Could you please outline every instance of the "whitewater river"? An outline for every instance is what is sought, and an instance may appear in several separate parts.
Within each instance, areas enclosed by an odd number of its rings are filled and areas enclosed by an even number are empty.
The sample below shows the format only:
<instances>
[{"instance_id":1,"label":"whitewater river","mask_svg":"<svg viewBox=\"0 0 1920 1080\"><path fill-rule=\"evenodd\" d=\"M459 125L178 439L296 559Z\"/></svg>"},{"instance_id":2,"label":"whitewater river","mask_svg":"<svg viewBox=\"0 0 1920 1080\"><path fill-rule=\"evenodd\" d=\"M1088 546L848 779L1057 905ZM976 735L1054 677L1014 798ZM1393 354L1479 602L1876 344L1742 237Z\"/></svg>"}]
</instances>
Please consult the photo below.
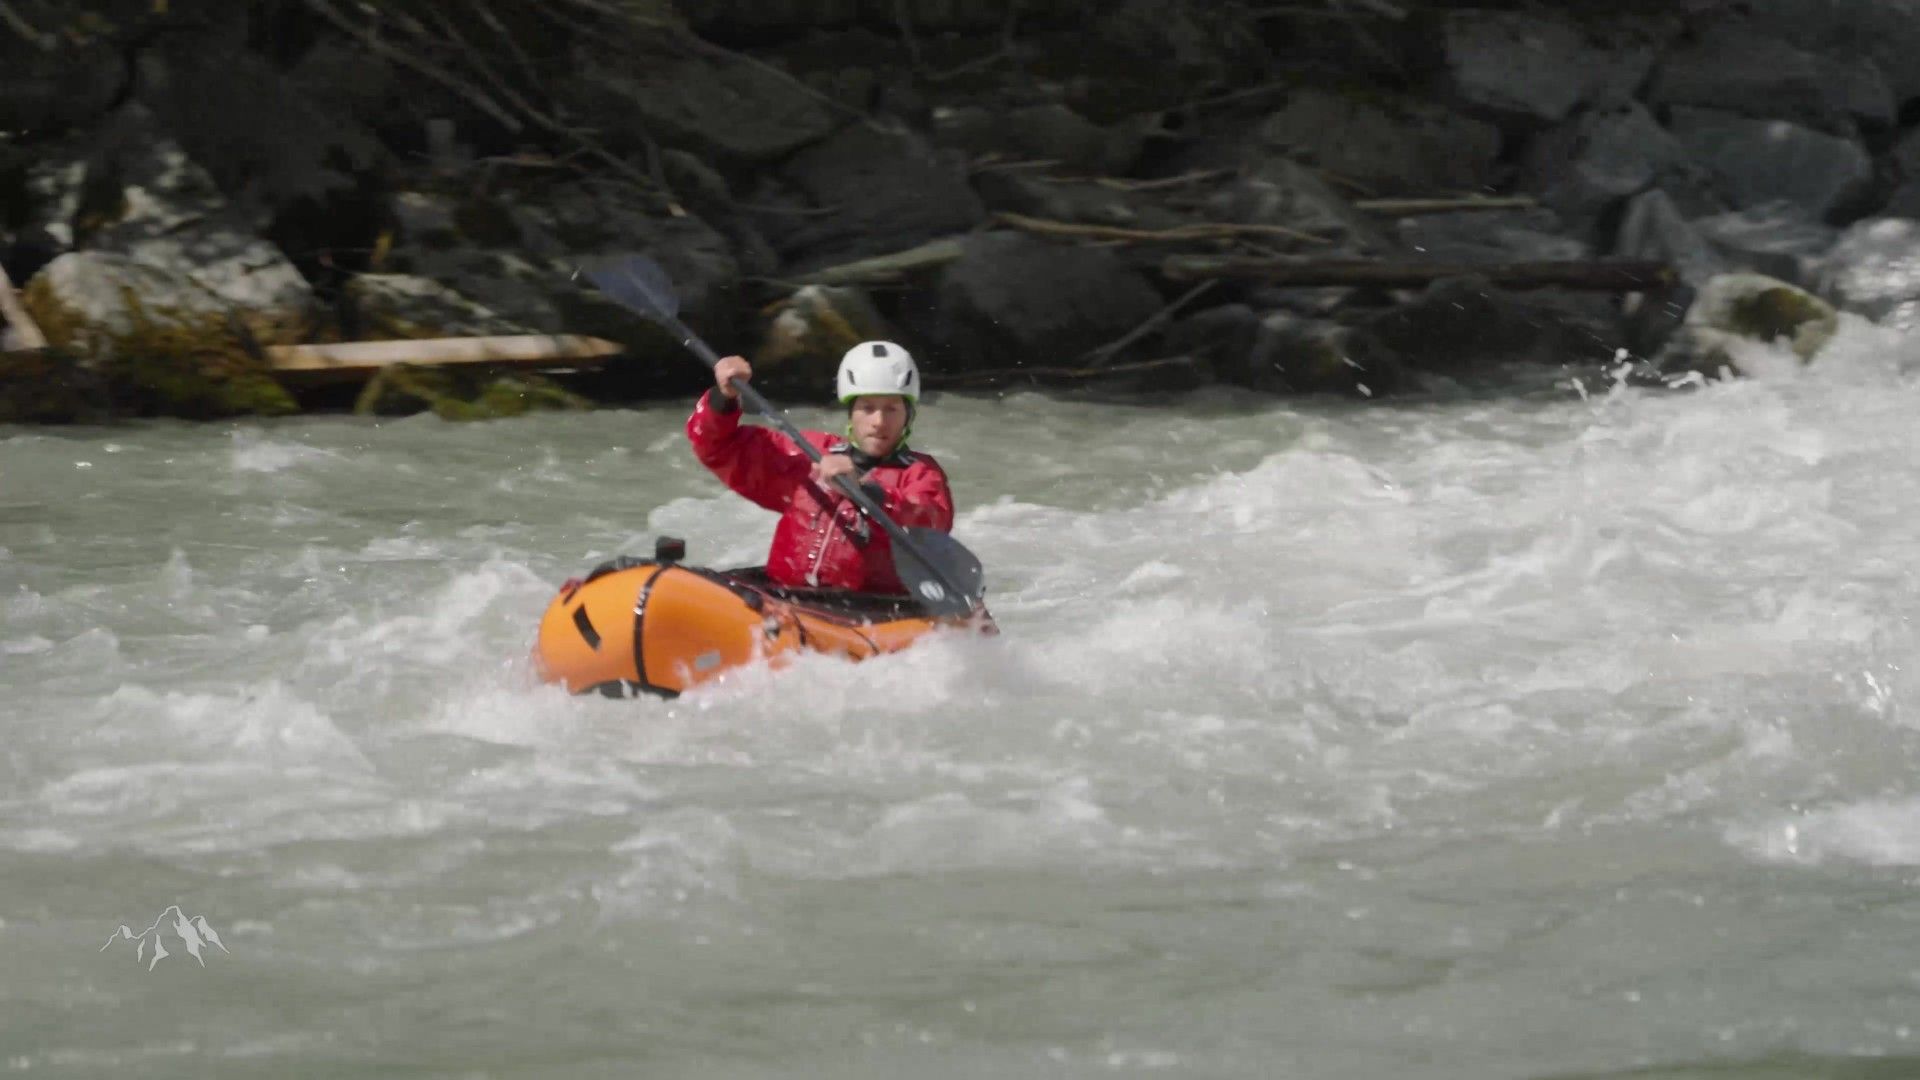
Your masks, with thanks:
<instances>
[{"instance_id":1,"label":"whitewater river","mask_svg":"<svg viewBox=\"0 0 1920 1080\"><path fill-rule=\"evenodd\" d=\"M896 1077L1729 1078L1891 1080L1920 1074L1920 348L1855 325L1816 366L1680 394L1559 380L1516 398L1452 392L1390 406L1200 396L1157 409L1032 395L940 398L922 414L918 443L948 465L962 509L956 532L986 563L1001 638L952 637L859 667L818 658L671 702L572 698L533 682L526 654L557 582L665 532L686 537L695 562L741 564L761 554L773 517L722 491L684 448L681 405L462 426L425 418L0 430L0 1073L53 1076ZM220 935L192 958L168 908Z\"/></svg>"}]
</instances>

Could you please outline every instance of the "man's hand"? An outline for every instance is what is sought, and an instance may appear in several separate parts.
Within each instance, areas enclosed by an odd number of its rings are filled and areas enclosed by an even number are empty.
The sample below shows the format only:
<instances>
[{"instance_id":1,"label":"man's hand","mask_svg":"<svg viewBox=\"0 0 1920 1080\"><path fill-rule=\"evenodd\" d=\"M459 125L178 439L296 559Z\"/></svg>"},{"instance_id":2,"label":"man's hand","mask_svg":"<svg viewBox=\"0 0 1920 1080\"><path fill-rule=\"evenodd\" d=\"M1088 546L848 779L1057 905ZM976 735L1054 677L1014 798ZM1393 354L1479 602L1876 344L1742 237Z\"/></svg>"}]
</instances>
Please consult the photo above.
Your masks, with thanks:
<instances>
[{"instance_id":1,"label":"man's hand","mask_svg":"<svg viewBox=\"0 0 1920 1080\"><path fill-rule=\"evenodd\" d=\"M824 487L832 489L836 477L846 475L857 478L857 468L849 456L845 454L827 454L818 462L813 465L811 476L814 481Z\"/></svg>"},{"instance_id":2,"label":"man's hand","mask_svg":"<svg viewBox=\"0 0 1920 1080\"><path fill-rule=\"evenodd\" d=\"M753 373L751 366L743 357L735 355L723 358L715 366L713 370L717 388L721 395L730 400L736 399L739 395L731 383L731 379L738 378L743 381L750 381Z\"/></svg>"}]
</instances>

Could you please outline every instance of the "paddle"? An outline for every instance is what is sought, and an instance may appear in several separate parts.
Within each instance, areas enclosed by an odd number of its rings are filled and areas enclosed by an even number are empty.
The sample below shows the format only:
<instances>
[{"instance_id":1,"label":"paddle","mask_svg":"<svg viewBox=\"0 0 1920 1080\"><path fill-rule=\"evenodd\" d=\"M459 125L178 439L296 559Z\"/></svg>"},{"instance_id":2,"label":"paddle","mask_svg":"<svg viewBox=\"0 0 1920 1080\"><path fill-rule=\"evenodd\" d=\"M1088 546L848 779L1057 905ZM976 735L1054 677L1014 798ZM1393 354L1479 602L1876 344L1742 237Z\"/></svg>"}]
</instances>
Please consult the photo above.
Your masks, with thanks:
<instances>
[{"instance_id":1,"label":"paddle","mask_svg":"<svg viewBox=\"0 0 1920 1080\"><path fill-rule=\"evenodd\" d=\"M851 475L835 476L836 485L870 521L879 526L891 538L896 571L908 590L932 615L964 617L980 606L984 583L983 567L977 557L947 533L929 528L904 528L893 521ZM620 305L662 325L712 369L722 358L678 318L679 300L665 271L647 256L633 255L611 258L582 268L582 272L601 292ZM729 382L747 407L774 425L815 462L823 456L776 407L746 381L736 377Z\"/></svg>"}]
</instances>

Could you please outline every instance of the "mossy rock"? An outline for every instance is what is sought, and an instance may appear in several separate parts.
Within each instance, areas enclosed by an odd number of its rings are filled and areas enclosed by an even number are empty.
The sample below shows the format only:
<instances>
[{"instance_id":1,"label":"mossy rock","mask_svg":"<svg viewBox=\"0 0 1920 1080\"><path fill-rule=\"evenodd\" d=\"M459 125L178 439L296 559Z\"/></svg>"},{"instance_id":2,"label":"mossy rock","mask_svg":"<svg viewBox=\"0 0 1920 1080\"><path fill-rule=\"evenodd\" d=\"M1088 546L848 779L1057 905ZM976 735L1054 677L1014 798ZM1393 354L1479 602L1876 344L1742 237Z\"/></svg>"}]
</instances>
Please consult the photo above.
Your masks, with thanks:
<instances>
[{"instance_id":1,"label":"mossy rock","mask_svg":"<svg viewBox=\"0 0 1920 1080\"><path fill-rule=\"evenodd\" d=\"M150 307L132 286L120 286L120 306L111 320L90 320L57 296L48 274L37 275L22 294L22 302L53 346L78 359L79 368L94 377L120 412L202 419L241 415L285 416L300 411L293 397L248 350L239 330L224 312L206 308Z\"/></svg>"},{"instance_id":2,"label":"mossy rock","mask_svg":"<svg viewBox=\"0 0 1920 1080\"><path fill-rule=\"evenodd\" d=\"M382 370L361 392L353 410L360 415L407 415L430 411L448 421L464 421L504 418L541 410L587 410L593 408L592 402L539 375L479 373L396 363Z\"/></svg>"},{"instance_id":3,"label":"mossy rock","mask_svg":"<svg viewBox=\"0 0 1920 1080\"><path fill-rule=\"evenodd\" d=\"M771 388L818 392L831 386L840 360L846 351L864 341L893 337L886 322L865 293L857 288L808 285L768 309L772 317L752 358L756 373Z\"/></svg>"},{"instance_id":4,"label":"mossy rock","mask_svg":"<svg viewBox=\"0 0 1920 1080\"><path fill-rule=\"evenodd\" d=\"M1728 306L1724 325L1729 331L1763 341L1786 339L1802 360L1809 360L1837 331L1837 314L1831 306L1802 290L1783 285L1738 297Z\"/></svg>"}]
</instances>

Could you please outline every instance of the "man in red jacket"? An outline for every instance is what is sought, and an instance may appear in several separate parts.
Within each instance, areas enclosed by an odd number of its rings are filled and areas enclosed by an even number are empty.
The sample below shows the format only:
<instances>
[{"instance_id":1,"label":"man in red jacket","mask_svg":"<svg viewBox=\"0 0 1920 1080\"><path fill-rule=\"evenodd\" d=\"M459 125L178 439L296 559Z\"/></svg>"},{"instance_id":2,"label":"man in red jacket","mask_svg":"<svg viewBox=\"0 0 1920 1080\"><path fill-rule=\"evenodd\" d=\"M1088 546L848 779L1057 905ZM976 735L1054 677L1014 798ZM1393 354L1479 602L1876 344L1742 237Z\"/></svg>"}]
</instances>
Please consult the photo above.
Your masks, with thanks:
<instances>
[{"instance_id":1,"label":"man in red jacket","mask_svg":"<svg viewBox=\"0 0 1920 1080\"><path fill-rule=\"evenodd\" d=\"M697 458L733 490L781 516L767 559L767 574L775 584L840 588L862 592L901 593L905 590L894 568L889 536L864 518L834 483L837 476L852 476L900 526L950 530L954 512L946 475L933 457L906 448L917 405L921 380L911 354L895 343L874 340L858 345L843 356L837 379L838 399L850 409L846 438L809 430L801 433L823 456L816 465L787 436L764 427L744 426L732 378L751 379L751 365L738 355L722 359L714 368L716 387L703 395L685 426Z\"/></svg>"}]
</instances>

